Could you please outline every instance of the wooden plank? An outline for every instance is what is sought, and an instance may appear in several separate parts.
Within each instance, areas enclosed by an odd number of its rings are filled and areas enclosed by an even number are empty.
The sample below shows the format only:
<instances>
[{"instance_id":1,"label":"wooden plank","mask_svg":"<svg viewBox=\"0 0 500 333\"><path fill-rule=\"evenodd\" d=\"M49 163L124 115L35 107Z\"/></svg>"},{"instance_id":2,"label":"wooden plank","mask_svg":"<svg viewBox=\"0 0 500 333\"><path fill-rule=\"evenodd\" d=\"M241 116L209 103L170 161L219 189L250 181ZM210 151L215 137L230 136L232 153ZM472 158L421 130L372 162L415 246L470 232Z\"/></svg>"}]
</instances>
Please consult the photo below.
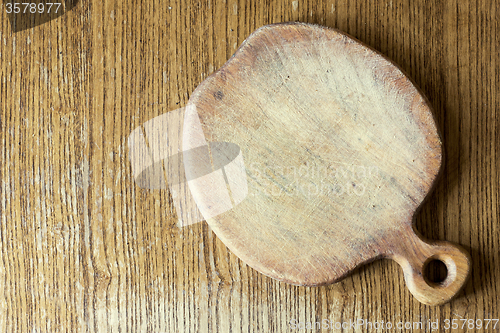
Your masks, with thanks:
<instances>
[{"instance_id":1,"label":"wooden plank","mask_svg":"<svg viewBox=\"0 0 500 333\"><path fill-rule=\"evenodd\" d=\"M194 146L201 132L209 142L233 142L241 149L246 166L245 200L224 213L213 214L215 189L213 183L201 182L190 184L191 192L208 223L231 251L256 270L279 280L298 285L317 286L339 281L356 267L380 257L395 259L402 267L409 290L423 303L434 305L446 302L458 292L467 279L470 269L470 258L464 249L445 243L425 243L412 229L412 218L434 183L441 165L442 149L431 107L407 76L385 57L342 32L321 26L301 23L265 25L251 34L228 62L198 86L188 102L182 146ZM446 277L438 284L426 281L426 264L433 260L443 261L447 269ZM201 160L186 161L186 173L200 168Z\"/></svg>"}]
</instances>

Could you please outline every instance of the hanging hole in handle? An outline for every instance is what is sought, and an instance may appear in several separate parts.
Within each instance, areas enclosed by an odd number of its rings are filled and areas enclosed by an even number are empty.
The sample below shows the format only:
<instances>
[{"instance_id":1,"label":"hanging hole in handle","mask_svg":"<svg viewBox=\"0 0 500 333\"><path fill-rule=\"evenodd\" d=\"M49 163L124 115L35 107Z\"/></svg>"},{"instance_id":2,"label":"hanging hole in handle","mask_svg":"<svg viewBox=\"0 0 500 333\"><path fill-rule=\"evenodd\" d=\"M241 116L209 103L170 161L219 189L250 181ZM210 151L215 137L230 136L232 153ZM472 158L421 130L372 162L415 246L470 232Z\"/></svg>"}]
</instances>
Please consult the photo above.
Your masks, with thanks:
<instances>
[{"instance_id":1,"label":"hanging hole in handle","mask_svg":"<svg viewBox=\"0 0 500 333\"><path fill-rule=\"evenodd\" d=\"M456 268L455 263L451 257L444 255L439 254L430 257L426 260L423 266L423 276L426 283L433 287L445 287L451 284L454 280L456 276Z\"/></svg>"},{"instance_id":2,"label":"hanging hole in handle","mask_svg":"<svg viewBox=\"0 0 500 333\"><path fill-rule=\"evenodd\" d=\"M425 264L424 269L424 277L427 283L431 284L440 285L447 279L448 272L446 265L443 261L436 259L431 259Z\"/></svg>"}]
</instances>

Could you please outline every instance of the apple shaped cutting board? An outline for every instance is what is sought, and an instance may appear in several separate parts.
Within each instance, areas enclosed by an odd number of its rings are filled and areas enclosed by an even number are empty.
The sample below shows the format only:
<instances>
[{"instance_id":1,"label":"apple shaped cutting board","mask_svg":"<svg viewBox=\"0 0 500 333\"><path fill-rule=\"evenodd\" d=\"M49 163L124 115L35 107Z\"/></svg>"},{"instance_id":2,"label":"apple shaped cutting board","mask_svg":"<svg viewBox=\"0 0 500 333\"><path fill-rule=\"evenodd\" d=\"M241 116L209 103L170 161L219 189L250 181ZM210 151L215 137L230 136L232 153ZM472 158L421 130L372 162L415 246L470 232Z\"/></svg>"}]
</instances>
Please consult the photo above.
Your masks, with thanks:
<instances>
[{"instance_id":1,"label":"apple shaped cutting board","mask_svg":"<svg viewBox=\"0 0 500 333\"><path fill-rule=\"evenodd\" d=\"M419 301L432 305L448 302L461 288L469 275L470 257L462 248L447 242L424 241L412 227L413 216L433 186L441 165L442 153L441 142L429 103L405 74L384 56L342 32L319 26L300 23L285 23L262 27L250 35L227 63L203 82L193 93L188 104L183 136L183 149L201 146L200 141L233 143L240 147L246 173L246 197L229 210L205 217L212 229L228 248L246 263L267 276L295 285L318 286L338 281L362 264L381 258L392 258L402 267L408 288ZM210 184L200 182L188 184L199 205L212 206L218 201L210 192ZM443 261L447 269L447 277L440 283L429 282L424 273L426 265L433 260ZM185 161L186 174L197 168L196 161ZM228 192L239 191L233 186Z\"/></svg>"}]
</instances>

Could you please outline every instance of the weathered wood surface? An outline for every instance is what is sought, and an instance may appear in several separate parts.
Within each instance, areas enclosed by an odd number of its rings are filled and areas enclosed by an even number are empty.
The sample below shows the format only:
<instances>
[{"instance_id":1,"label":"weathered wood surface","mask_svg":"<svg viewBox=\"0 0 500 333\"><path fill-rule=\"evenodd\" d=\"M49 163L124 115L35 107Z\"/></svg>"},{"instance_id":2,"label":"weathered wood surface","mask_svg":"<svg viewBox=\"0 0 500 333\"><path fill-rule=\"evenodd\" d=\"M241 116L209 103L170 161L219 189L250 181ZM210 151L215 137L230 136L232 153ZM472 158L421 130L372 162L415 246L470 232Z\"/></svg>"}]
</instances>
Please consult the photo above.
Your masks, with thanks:
<instances>
[{"instance_id":1,"label":"weathered wood surface","mask_svg":"<svg viewBox=\"0 0 500 333\"><path fill-rule=\"evenodd\" d=\"M479 319L498 318L500 280L499 231L499 116L500 77L498 3L493 1L294 1L256 2L216 1L127 2L82 0L70 13L44 25L12 35L5 12L0 13L0 185L0 331L13 332L95 331L212 332L290 332L290 319L305 322L321 320L416 321L470 318ZM381 52L403 68L430 99L443 140L444 170L435 190L416 216L415 227L427 238L461 243L472 254L472 276L458 298L441 307L428 307L415 300L405 286L401 268L391 261L378 261L359 269L340 283L317 288L297 287L268 278L245 265L202 223L179 229L167 190L149 191L136 187L128 158L127 139L132 130L156 116L186 105L190 93L212 72L223 65L252 31L265 24L296 20L339 28Z\"/></svg>"},{"instance_id":2,"label":"weathered wood surface","mask_svg":"<svg viewBox=\"0 0 500 333\"><path fill-rule=\"evenodd\" d=\"M339 31L305 23L285 23L265 26L252 33L227 63L199 85L191 97L186 112L194 115L185 119L183 146L196 147L201 131L208 142L232 142L239 146L244 157L246 170L245 199L230 210L216 214L209 214L215 204L204 204L214 196L214 182L192 182L190 187L203 216L228 248L246 263L261 272L282 281L298 285L317 286L336 282L360 265L382 257L396 259L402 267L410 290L421 302L434 305L446 302L458 292L468 277L470 264L468 254L450 244L431 245L421 241L412 228L412 216L429 192L440 170L442 154L441 142L429 104L405 74L380 54ZM441 258L448 268L447 278L438 285L425 282L424 265L433 258ZM186 172L199 168L202 161L186 161ZM233 196L240 189L231 188Z\"/></svg>"}]
</instances>

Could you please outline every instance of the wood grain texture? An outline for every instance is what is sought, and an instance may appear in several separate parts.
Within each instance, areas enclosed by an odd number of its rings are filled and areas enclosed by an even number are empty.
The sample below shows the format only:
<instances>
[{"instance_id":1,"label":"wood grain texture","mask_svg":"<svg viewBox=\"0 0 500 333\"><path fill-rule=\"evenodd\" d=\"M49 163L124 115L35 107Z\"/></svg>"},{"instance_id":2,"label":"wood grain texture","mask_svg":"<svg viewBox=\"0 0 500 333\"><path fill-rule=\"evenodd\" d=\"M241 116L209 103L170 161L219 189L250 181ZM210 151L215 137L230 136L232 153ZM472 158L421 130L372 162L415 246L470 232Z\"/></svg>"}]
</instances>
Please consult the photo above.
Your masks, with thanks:
<instances>
[{"instance_id":1,"label":"wood grain texture","mask_svg":"<svg viewBox=\"0 0 500 333\"><path fill-rule=\"evenodd\" d=\"M431 109L427 101L404 73L380 54L341 32L321 26L302 23L284 23L264 26L252 33L227 63L199 85L193 93L186 109L194 115L185 119L183 146L196 147L201 131L208 142L231 142L240 146L246 166L248 196L232 209L216 215L201 211L214 231L229 249L251 267L278 280L298 285L317 286L336 282L360 265L382 257L396 259L403 268L407 283L412 293L424 303L434 305L446 302L458 292L468 277L470 262L465 250L443 243L437 246L422 242L412 229L413 214L428 194L441 167L442 149ZM425 262L440 257L447 263L449 275L439 286L425 283ZM215 207L210 201L214 195L213 182L193 182L190 187L198 205ZM197 160L185 165L186 172L200 167Z\"/></svg>"},{"instance_id":2,"label":"wood grain texture","mask_svg":"<svg viewBox=\"0 0 500 333\"><path fill-rule=\"evenodd\" d=\"M0 331L11 332L98 332L291 332L290 321L312 322L322 320L413 321L499 318L500 260L499 193L500 97L500 5L494 1L247 1L212 1L130 2L81 0L70 13L33 29L13 34L3 6L0 21ZM190 93L215 69L222 66L251 32L265 24L294 20L325 25L343 30L389 57L410 75L431 102L444 143L444 170L435 190L416 216L415 226L426 238L450 241L464 245L472 256L472 278L455 300L441 307L428 307L415 300L404 286L402 270L392 261L379 261L362 268L338 284L316 288L296 287L267 278L239 261L203 223L178 229L168 190L143 191L134 184L126 144L132 130L154 117L186 105Z\"/></svg>"}]
</instances>

